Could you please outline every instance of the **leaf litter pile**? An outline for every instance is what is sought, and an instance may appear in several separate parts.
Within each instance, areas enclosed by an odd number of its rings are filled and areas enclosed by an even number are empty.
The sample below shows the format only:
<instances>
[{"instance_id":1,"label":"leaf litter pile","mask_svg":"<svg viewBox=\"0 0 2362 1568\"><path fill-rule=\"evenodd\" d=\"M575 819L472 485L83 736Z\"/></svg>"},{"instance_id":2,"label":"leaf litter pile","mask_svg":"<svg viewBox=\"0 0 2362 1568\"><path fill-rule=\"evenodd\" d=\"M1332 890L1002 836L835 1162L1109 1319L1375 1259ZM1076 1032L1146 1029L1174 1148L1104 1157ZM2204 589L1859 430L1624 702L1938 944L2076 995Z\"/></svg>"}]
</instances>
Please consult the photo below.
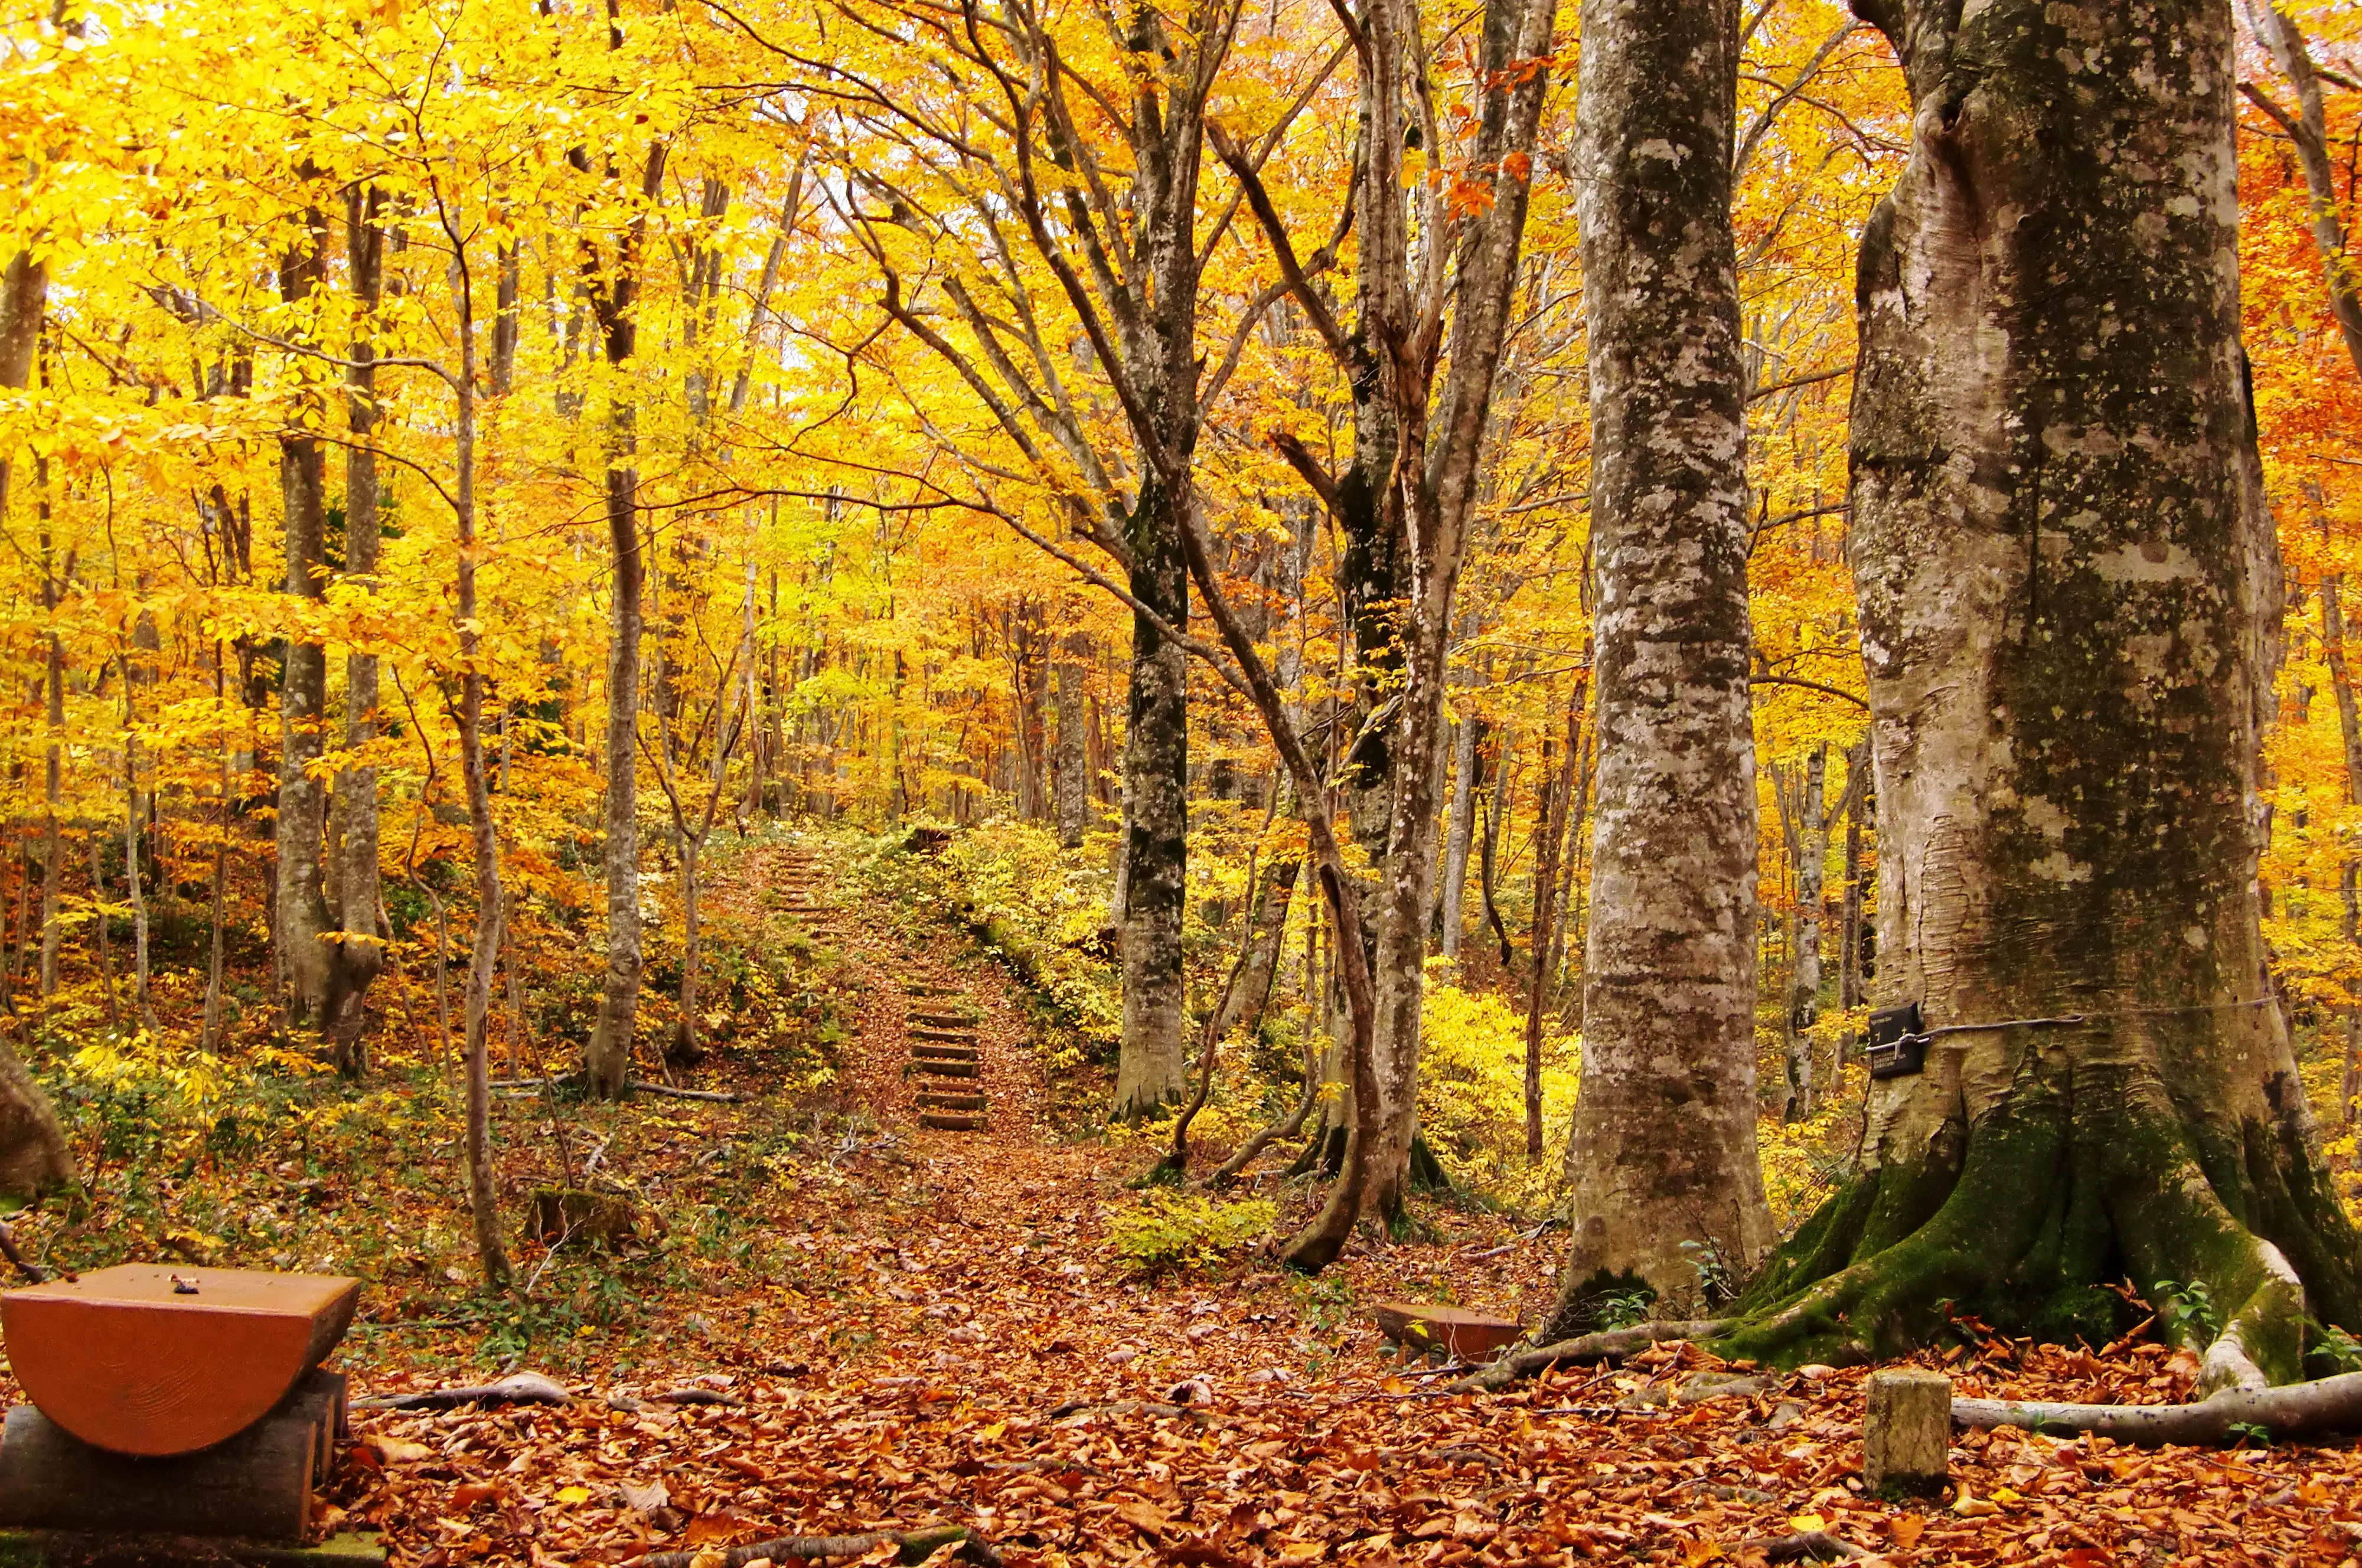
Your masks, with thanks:
<instances>
[{"instance_id":1,"label":"leaf litter pile","mask_svg":"<svg viewBox=\"0 0 2362 1568\"><path fill-rule=\"evenodd\" d=\"M1378 1299L1447 1300L1530 1319L1548 1302L1556 1238L1447 1206L1418 1244L1356 1245L1327 1276L1308 1282L1255 1262L1147 1280L1124 1274L1106 1235L1142 1154L1061 1143L1047 1125L1021 1015L998 971L856 925L837 933L861 999L844 1070L860 1115L770 1161L772 1180L719 1193L765 1240L742 1257L640 1292L634 1333L579 1332L558 1361L536 1342L499 1370L552 1368L567 1403L355 1410L349 1460L327 1497L324 1529L376 1529L395 1564L660 1562L743 1568L750 1542L958 1525L1008 1564L1499 1564L1635 1559L1679 1563L1882 1559L1894 1563L2362 1562L2362 1459L2351 1446L2147 1450L2005 1431L1960 1435L1943 1498L1897 1505L1861 1495L1862 1369L1760 1375L1682 1343L1657 1347L1619 1366L1568 1366L1496 1395L1447 1395L1451 1368L1392 1359L1368 1312ZM1964 1396L2136 1404L2188 1398L2195 1364L2138 1336L2103 1355L1986 1335L1937 1357ZM976 1013L990 1124L980 1133L921 1129L908 1077L904 984L920 977L948 985ZM373 1280L364 1311L401 1331L357 1334L341 1364L373 1401L491 1379L454 1374L481 1349L400 1320L419 1307ZM637 1101L643 1153L687 1193L715 1156L795 1112L756 1097L745 1105ZM856 1551L835 1562L897 1561L891 1538ZM527 1270L583 1266L526 1253ZM760 1095L759 1071L731 1086Z\"/></svg>"}]
</instances>

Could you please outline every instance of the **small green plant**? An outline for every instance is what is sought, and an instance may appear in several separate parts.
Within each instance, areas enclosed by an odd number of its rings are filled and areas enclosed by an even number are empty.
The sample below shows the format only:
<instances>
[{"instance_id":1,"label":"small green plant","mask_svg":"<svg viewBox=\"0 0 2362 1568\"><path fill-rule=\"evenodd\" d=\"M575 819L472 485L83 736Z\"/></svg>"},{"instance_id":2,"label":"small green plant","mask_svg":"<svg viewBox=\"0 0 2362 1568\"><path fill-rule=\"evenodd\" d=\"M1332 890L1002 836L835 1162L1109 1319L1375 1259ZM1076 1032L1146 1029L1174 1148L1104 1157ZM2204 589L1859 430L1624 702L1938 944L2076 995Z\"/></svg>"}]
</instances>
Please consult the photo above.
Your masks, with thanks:
<instances>
[{"instance_id":1,"label":"small green plant","mask_svg":"<svg viewBox=\"0 0 2362 1568\"><path fill-rule=\"evenodd\" d=\"M1599 1302L1599 1321L1603 1329L1613 1330L1634 1327L1649 1320L1655 1296L1652 1289L1609 1294Z\"/></svg>"},{"instance_id":2,"label":"small green plant","mask_svg":"<svg viewBox=\"0 0 2362 1568\"><path fill-rule=\"evenodd\" d=\"M1109 1243L1122 1271L1145 1275L1209 1267L1267 1234L1276 1220L1276 1206L1265 1198L1228 1202L1152 1188L1138 1206L1114 1217L1109 1224Z\"/></svg>"},{"instance_id":3,"label":"small green plant","mask_svg":"<svg viewBox=\"0 0 2362 1568\"><path fill-rule=\"evenodd\" d=\"M2271 1437L2268 1428L2259 1423L2233 1423L2226 1429L2235 1447L2268 1448L2271 1446Z\"/></svg>"},{"instance_id":4,"label":"small green plant","mask_svg":"<svg viewBox=\"0 0 2362 1568\"><path fill-rule=\"evenodd\" d=\"M1715 1241L1684 1240L1679 1245L1698 1279L1701 1294L1708 1305L1718 1306L1737 1297L1739 1281L1738 1275Z\"/></svg>"},{"instance_id":5,"label":"small green plant","mask_svg":"<svg viewBox=\"0 0 2362 1568\"><path fill-rule=\"evenodd\" d=\"M2169 1279L2156 1282L2150 1297L2168 1341L2184 1345L2202 1346L2211 1343L2220 1334L2220 1318L2204 1281L2194 1280L2185 1285Z\"/></svg>"},{"instance_id":6,"label":"small green plant","mask_svg":"<svg viewBox=\"0 0 2362 1568\"><path fill-rule=\"evenodd\" d=\"M2323 1324L2308 1319L2307 1327L2315 1342L2312 1353L2330 1361L2340 1373L2362 1372L2362 1340L2339 1326Z\"/></svg>"}]
</instances>

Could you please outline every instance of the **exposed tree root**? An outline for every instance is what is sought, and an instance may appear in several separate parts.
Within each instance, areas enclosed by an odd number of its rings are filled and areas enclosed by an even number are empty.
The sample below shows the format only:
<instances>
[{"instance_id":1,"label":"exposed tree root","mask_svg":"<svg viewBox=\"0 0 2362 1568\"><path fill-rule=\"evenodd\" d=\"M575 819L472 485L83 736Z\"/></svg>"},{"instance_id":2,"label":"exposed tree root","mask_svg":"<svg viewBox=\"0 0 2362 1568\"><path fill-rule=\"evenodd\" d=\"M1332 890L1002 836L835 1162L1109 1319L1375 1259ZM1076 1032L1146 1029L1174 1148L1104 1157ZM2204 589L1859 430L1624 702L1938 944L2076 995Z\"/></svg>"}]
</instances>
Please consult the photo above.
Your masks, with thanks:
<instances>
[{"instance_id":1,"label":"exposed tree root","mask_svg":"<svg viewBox=\"0 0 2362 1568\"><path fill-rule=\"evenodd\" d=\"M1733 1327L1731 1320L1658 1320L1628 1328L1602 1331L1507 1354L1474 1374L1450 1386L1445 1392L1472 1392L1496 1389L1563 1362L1618 1361L1659 1342L1709 1339Z\"/></svg>"},{"instance_id":2,"label":"exposed tree root","mask_svg":"<svg viewBox=\"0 0 2362 1568\"><path fill-rule=\"evenodd\" d=\"M987 1568L999 1568L1002 1559L988 1542L962 1526L942 1526L909 1531L877 1531L837 1537L784 1537L731 1548L718 1556L726 1568L735 1568L760 1560L813 1560L866 1556L881 1546L896 1546L898 1562L908 1564L921 1563L945 1546L956 1546L955 1560ZM713 1559L709 1552L674 1551L652 1553L640 1560L648 1568L691 1568L692 1563Z\"/></svg>"},{"instance_id":3,"label":"exposed tree root","mask_svg":"<svg viewBox=\"0 0 2362 1568\"><path fill-rule=\"evenodd\" d=\"M2276 1439L2331 1431L2362 1431L2362 1372L2270 1388L2229 1388L2198 1402L2166 1406L2115 1406L1956 1398L1951 1408L1955 1424L1974 1430L2003 1426L2092 1433L2134 1445L2215 1445L2233 1440L2235 1428L2260 1428Z\"/></svg>"},{"instance_id":4,"label":"exposed tree root","mask_svg":"<svg viewBox=\"0 0 2362 1568\"><path fill-rule=\"evenodd\" d=\"M2030 1054L2011 1090L1973 1128L1948 1125L1915 1164L1890 1163L1868 1171L1833 1198L1771 1262L1738 1304L1742 1323L1715 1350L1778 1365L1816 1360L1843 1365L1894 1357L1937 1339L1960 1309L2016 1332L2103 1344L2117 1331L2120 1308L2101 1287L2128 1274L2161 1308L2166 1336L2204 1356L2202 1389L2261 1388L2301 1376L2307 1313L2337 1322L2354 1313L2353 1264L2336 1244L2351 1229L2305 1198L2315 1166L2260 1127L2213 1148L2210 1129L2180 1121L2153 1087L2088 1066L2072 1073L2073 1095L2056 1089Z\"/></svg>"}]
</instances>

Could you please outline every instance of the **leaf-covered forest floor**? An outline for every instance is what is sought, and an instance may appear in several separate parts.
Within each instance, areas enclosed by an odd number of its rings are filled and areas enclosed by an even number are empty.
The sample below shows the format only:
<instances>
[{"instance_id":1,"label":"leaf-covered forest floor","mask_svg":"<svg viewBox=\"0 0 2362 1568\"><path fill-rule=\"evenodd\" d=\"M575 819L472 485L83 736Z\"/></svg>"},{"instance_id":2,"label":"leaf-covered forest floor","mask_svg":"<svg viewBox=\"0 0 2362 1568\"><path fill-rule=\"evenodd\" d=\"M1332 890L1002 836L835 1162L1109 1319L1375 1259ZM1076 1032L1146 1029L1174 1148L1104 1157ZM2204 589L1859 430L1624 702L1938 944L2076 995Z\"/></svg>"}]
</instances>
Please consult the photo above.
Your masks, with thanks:
<instances>
[{"instance_id":1,"label":"leaf-covered forest floor","mask_svg":"<svg viewBox=\"0 0 2362 1568\"><path fill-rule=\"evenodd\" d=\"M247 1266L337 1267L368 1279L362 1316L340 1359L360 1395L388 1395L538 1369L574 1390L568 1408L355 1414L352 1460L329 1494L326 1527L376 1529L398 1564L616 1562L657 1551L943 1521L970 1526L1012 1563L1483 1563L1762 1561L1815 1529L1896 1563L2354 1562L2362 1553L2362 1454L2351 1446L2150 1452L2005 1433L1963 1439L1945 1500L1898 1506L1860 1495L1861 1370L1805 1369L1744 1395L1682 1404L1674 1394L1713 1358L1674 1346L1619 1369L1572 1369L1496 1397L1442 1396L1443 1369L1390 1359L1368 1307L1396 1297L1532 1315L1546 1301L1558 1239L1472 1208L1436 1203L1415 1242L1355 1244L1339 1268L1307 1281L1250 1259L1156 1278L1128 1275L1108 1244L1109 1221L1140 1201L1123 1184L1149 1156L1058 1131L1014 984L949 928L891 918L848 890L816 922L778 911L803 850L777 840L736 857L713 900L768 940L835 955L808 973L843 1015L834 1082L782 1092L780 1065L763 1049L726 1046L683 1081L747 1096L736 1105L644 1098L619 1108L502 1102L502 1188L512 1222L534 1185L602 1180L661 1223L619 1254L519 1246L522 1301L469 1285L448 1109L431 1065L392 1068L376 1087L296 1099L234 1157L102 1161L93 1206L25 1217L24 1234L50 1258L85 1267L130 1253ZM2101 1355L1978 1335L1935 1361L1973 1395L2142 1402L2185 1397L2191 1366L2142 1337ZM990 1126L977 1133L919 1127L905 1032L911 982L943 984L977 1018ZM1275 1173L1259 1186L1290 1217L1311 1195Z\"/></svg>"}]
</instances>

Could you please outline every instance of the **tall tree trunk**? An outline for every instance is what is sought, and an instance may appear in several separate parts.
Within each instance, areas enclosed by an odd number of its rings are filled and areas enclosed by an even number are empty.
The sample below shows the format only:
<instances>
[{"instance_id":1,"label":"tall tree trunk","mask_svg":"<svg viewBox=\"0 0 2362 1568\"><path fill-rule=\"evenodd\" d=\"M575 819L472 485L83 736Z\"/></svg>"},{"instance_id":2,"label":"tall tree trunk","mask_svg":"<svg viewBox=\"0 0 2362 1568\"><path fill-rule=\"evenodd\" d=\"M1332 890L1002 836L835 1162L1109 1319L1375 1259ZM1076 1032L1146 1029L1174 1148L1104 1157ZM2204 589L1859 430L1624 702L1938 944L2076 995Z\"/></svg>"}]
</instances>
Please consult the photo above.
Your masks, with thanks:
<instances>
[{"instance_id":1,"label":"tall tree trunk","mask_svg":"<svg viewBox=\"0 0 2362 1568\"><path fill-rule=\"evenodd\" d=\"M1551 1338L1576 1325L1600 1275L1639 1275L1678 1316L1753 1264L1772 1238L1757 1154L1754 1036L1756 808L1748 668L1746 433L1740 324L1729 209L1739 8L1735 0L1653 8L1584 0L1576 162L1592 172L1580 199L1592 392L1594 546L1598 575L1595 667L1598 752L1592 905L1586 963L1583 1081L1569 1146L1573 1242Z\"/></svg>"},{"instance_id":2,"label":"tall tree trunk","mask_svg":"<svg viewBox=\"0 0 2362 1568\"><path fill-rule=\"evenodd\" d=\"M2351 677L2345 639L2345 630L2342 604L2342 574L2324 574L2320 591L2323 652L2339 720L2347 806L2362 806L2362 712ZM2357 1057L2357 1045L2362 1045L2362 1007L2345 1006L2345 1055L2335 1112L2341 1127L2354 1124L2356 1094L2362 1089L2362 1057ZM2340 889L2344 911L2344 933L2349 947L2362 943L2362 866L2349 854L2340 861ZM2330 527L2317 491L2312 495L2325 543Z\"/></svg>"},{"instance_id":3,"label":"tall tree trunk","mask_svg":"<svg viewBox=\"0 0 2362 1568\"><path fill-rule=\"evenodd\" d=\"M323 856L326 822L326 795L313 768L326 751L326 654L325 645L298 629L286 637L281 697L282 738L275 834L275 925L289 1022L298 1029L323 1030L331 1023L336 963L335 924L326 900ZM279 438L285 565L283 592L295 602L296 624L326 598L326 477L324 443L310 431L317 399L307 390L298 406L302 411ZM309 335L304 318L325 276L326 222L315 207L304 210L302 237L279 259L280 299L296 317L295 337Z\"/></svg>"},{"instance_id":4,"label":"tall tree trunk","mask_svg":"<svg viewBox=\"0 0 2362 1568\"><path fill-rule=\"evenodd\" d=\"M1186 654L1147 617L1135 613L1124 791L1126 827L1122 879L1122 1027L1112 1119L1136 1121L1182 1099L1186 1086L1186 988L1181 941L1187 894L1187 707ZM1187 618L1187 583L1178 535L1178 507L1187 503L1153 478L1144 479L1131 521L1131 592L1172 626L1183 627Z\"/></svg>"},{"instance_id":5,"label":"tall tree trunk","mask_svg":"<svg viewBox=\"0 0 2362 1568\"><path fill-rule=\"evenodd\" d=\"M2222 1332L2182 1320L2212 1386L2297 1376L2304 1320L2362 1325L2361 1246L2333 1190L2268 971L2257 896L2258 734L2271 713L2282 604L2277 543L2264 502L2239 333L2234 27L2228 0L2153 0L2090 10L2009 0L1964 10L1943 0L1888 0L1870 10L1903 59L1917 114L1907 171L1867 226L1859 277L1862 354L1852 416L1853 553L1878 771L1880 999L1921 1007L1926 1070L1873 1082L1860 1171L1783 1250L1749 1296L1766 1310L1735 1353L1818 1360L1923 1344L1959 1309L2043 1339L2106 1341L2125 1309L2104 1287L2125 1275L2149 1290L2205 1291Z\"/></svg>"},{"instance_id":6,"label":"tall tree trunk","mask_svg":"<svg viewBox=\"0 0 2362 1568\"><path fill-rule=\"evenodd\" d=\"M1468 867L1473 839L1477 798L1482 787L1481 738L1485 725L1481 717L1472 712L1459 722L1453 745L1453 793L1444 846L1440 913L1441 955L1456 961L1462 944Z\"/></svg>"},{"instance_id":7,"label":"tall tree trunk","mask_svg":"<svg viewBox=\"0 0 2362 1568\"><path fill-rule=\"evenodd\" d=\"M618 373L610 393L606 435L605 510L612 557L603 823L608 922L605 974L600 1011L585 1053L585 1071L593 1095L619 1099L627 1089L643 964L638 900L637 768L639 691L646 567L637 506L636 413L623 375ZM638 273L645 219L635 215L626 226L624 242L609 266L586 268L588 291L611 370L621 373L635 354ZM641 192L651 202L660 190L666 153L660 143L649 149Z\"/></svg>"},{"instance_id":8,"label":"tall tree trunk","mask_svg":"<svg viewBox=\"0 0 2362 1568\"><path fill-rule=\"evenodd\" d=\"M1873 805L1867 788L1871 767L1870 740L1866 735L1849 755L1849 777L1863 778L1865 788L1851 790L1851 803L1846 814L1844 885L1842 889L1840 1008L1849 1010L1863 1005L1866 996L1864 876L1862 818L1865 808Z\"/></svg>"},{"instance_id":9,"label":"tall tree trunk","mask_svg":"<svg viewBox=\"0 0 2362 1568\"><path fill-rule=\"evenodd\" d=\"M1054 668L1056 733L1054 764L1055 817L1060 845L1069 849L1080 847L1089 821L1089 783L1086 677L1090 655L1087 633L1069 629L1059 637Z\"/></svg>"},{"instance_id":10,"label":"tall tree trunk","mask_svg":"<svg viewBox=\"0 0 2362 1568\"><path fill-rule=\"evenodd\" d=\"M1532 958L1525 1032L1524 1087L1526 1154L1529 1165L1540 1165L1543 1155L1542 1090L1543 1021L1556 968L1560 911L1558 900L1562 850L1582 760L1580 728L1581 700L1579 696L1569 716L1564 760L1559 778L1545 783L1534 882L1534 915L1530 945ZM1551 743L1545 734L1542 766L1547 778Z\"/></svg>"},{"instance_id":11,"label":"tall tree trunk","mask_svg":"<svg viewBox=\"0 0 2362 1568\"><path fill-rule=\"evenodd\" d=\"M481 1269L488 1285L505 1289L513 1276L502 1232L490 1138L489 1025L504 911L497 830L491 805L483 728L484 670L480 654L477 583L475 332L472 288L464 248L453 235L454 258L450 274L459 354L456 440L457 586L454 618L462 666L458 720L462 778L470 825L477 899L477 922L463 1007L466 1097L465 1173L469 1205Z\"/></svg>"},{"instance_id":12,"label":"tall tree trunk","mask_svg":"<svg viewBox=\"0 0 2362 1568\"><path fill-rule=\"evenodd\" d=\"M2332 313L2357 375L2362 375L2362 290L2357 290L2354 259L2348 253L2328 137L2321 83L2302 31L2286 11L2269 0L2244 0L2252 28L2297 93L2297 108L2291 114L2257 86L2244 83L2241 89L2287 133L2298 151L2311 203L2311 224L2323 269ZM2354 199L2353 171L2349 169L2346 202Z\"/></svg>"},{"instance_id":13,"label":"tall tree trunk","mask_svg":"<svg viewBox=\"0 0 2362 1568\"><path fill-rule=\"evenodd\" d=\"M43 786L44 826L39 990L43 998L53 996L59 988L61 950L64 924L63 841L61 825L63 749L65 732L65 656L57 619L72 559L62 570L54 557L46 458L37 458L35 467L43 607L50 628L44 643L45 737Z\"/></svg>"},{"instance_id":14,"label":"tall tree trunk","mask_svg":"<svg viewBox=\"0 0 2362 1568\"><path fill-rule=\"evenodd\" d=\"M1260 878L1248 916L1254 927L1236 977L1223 999L1209 1037L1218 1043L1240 1025L1254 1026L1265 1010L1280 968L1287 922L1300 873L1300 861L1292 857L1275 860Z\"/></svg>"},{"instance_id":15,"label":"tall tree trunk","mask_svg":"<svg viewBox=\"0 0 2362 1568\"><path fill-rule=\"evenodd\" d=\"M354 1076L367 1069L364 998L385 963L386 948L379 922L381 898L381 834L377 768L358 761L339 771L332 806L330 840L336 858L337 923L343 939L333 944L334 980L329 1026L334 1059L340 1071ZM383 199L375 188L354 185L345 192L349 287L363 329L349 348L347 382L351 444L347 449L345 502L347 578L375 591L381 538L380 477L373 446L377 423L375 353L370 336L383 288L384 233L378 221ZM355 649L347 656L346 748L359 754L374 739L381 690L378 656Z\"/></svg>"}]
</instances>

